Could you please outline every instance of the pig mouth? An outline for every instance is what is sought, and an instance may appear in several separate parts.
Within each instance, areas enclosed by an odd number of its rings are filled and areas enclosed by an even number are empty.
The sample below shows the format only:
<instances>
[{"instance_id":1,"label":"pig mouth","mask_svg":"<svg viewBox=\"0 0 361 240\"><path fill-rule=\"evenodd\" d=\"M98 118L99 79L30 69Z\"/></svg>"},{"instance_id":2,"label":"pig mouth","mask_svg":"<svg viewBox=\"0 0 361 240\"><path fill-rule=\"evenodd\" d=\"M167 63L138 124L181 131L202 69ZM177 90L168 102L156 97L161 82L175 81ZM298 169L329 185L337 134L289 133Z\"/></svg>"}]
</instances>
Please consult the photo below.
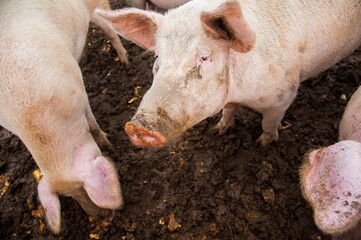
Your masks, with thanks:
<instances>
[{"instance_id":1,"label":"pig mouth","mask_svg":"<svg viewBox=\"0 0 361 240\"><path fill-rule=\"evenodd\" d=\"M130 138L134 144L140 147L147 147L147 146L155 148L160 148L164 146L165 141L165 137L163 137L160 133L153 131L151 131L139 126L136 126L129 122L127 122L125 126L125 130Z\"/></svg>"},{"instance_id":2,"label":"pig mouth","mask_svg":"<svg viewBox=\"0 0 361 240\"><path fill-rule=\"evenodd\" d=\"M107 227L110 225L114 217L115 213L115 212L116 211L107 209L102 212L103 216L104 215L102 220L98 223L100 227L106 228Z\"/></svg>"}]
</instances>

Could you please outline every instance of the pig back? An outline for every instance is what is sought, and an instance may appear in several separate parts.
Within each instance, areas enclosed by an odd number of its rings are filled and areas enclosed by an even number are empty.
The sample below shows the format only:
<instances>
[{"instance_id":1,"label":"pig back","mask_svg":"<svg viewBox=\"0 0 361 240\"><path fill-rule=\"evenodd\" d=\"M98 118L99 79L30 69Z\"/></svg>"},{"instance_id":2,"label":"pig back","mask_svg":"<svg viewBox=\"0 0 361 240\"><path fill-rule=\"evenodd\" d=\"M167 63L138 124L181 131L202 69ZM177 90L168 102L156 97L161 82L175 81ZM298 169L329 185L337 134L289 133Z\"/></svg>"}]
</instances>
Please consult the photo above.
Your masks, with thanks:
<instances>
[{"instance_id":1,"label":"pig back","mask_svg":"<svg viewBox=\"0 0 361 240\"><path fill-rule=\"evenodd\" d=\"M75 58L82 53L77 48L84 46L88 23L85 8L82 1L29 0L25 1L15 0L2 0L0 6L0 124L17 135L30 147L25 135L27 129L32 128L32 134L43 134L37 136L42 141L52 134L62 133L66 130L71 132L79 126L74 125L74 129L64 130L52 128L47 122L53 122L52 116L57 116L64 120L69 117L71 112L82 112L76 110L83 108L87 101L80 70ZM53 112L63 113L61 117ZM75 104L80 102L85 104ZM74 118L79 116L70 116Z\"/></svg>"},{"instance_id":2,"label":"pig back","mask_svg":"<svg viewBox=\"0 0 361 240\"><path fill-rule=\"evenodd\" d=\"M306 16L299 15L298 20L293 27L296 28L302 28L301 38L299 39L297 48L303 60L303 68L301 74L303 80L316 76L347 56L361 44L361 0L355 0L346 1L338 0L325 0L319 1L316 0L312 1L300 1L306 8L302 13Z\"/></svg>"},{"instance_id":3,"label":"pig back","mask_svg":"<svg viewBox=\"0 0 361 240\"><path fill-rule=\"evenodd\" d=\"M294 58L298 59L301 66L301 81L308 79L315 76L324 71L348 55L361 44L361 1L357 0L344 1L340 0L315 0L283 1L261 0L258 1L246 0L241 1L241 5L246 15L249 11L248 19L251 26L255 28L257 37L255 50L259 49L263 55L274 56L283 55L283 61L287 62Z\"/></svg>"},{"instance_id":4,"label":"pig back","mask_svg":"<svg viewBox=\"0 0 361 240\"><path fill-rule=\"evenodd\" d=\"M5 55L5 52L14 51L13 47L17 47L22 50L28 48L34 48L38 47L40 51L49 51L56 55L56 51L60 51L60 45L63 49L69 49L74 57L78 60L84 47L90 17L84 4L83 1L73 0L60 1L52 0L29 0L25 1L17 0L2 0L0 3L0 26L1 28L0 39L2 51L0 54Z\"/></svg>"}]
</instances>

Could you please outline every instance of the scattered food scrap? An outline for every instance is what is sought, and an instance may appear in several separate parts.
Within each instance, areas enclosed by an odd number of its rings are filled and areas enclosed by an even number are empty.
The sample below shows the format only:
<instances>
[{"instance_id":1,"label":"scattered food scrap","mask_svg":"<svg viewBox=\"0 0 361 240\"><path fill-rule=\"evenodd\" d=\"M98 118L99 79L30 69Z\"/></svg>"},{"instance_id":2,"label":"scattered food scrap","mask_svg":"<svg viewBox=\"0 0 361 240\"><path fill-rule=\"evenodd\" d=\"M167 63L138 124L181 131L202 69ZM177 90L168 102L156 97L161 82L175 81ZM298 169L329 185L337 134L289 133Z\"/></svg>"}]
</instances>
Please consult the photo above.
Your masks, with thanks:
<instances>
[{"instance_id":1,"label":"scattered food scrap","mask_svg":"<svg viewBox=\"0 0 361 240\"><path fill-rule=\"evenodd\" d=\"M32 216L34 216L41 219L41 217L42 219L44 215L44 211L41 205L38 205L37 209L36 210L32 210Z\"/></svg>"},{"instance_id":2,"label":"scattered food scrap","mask_svg":"<svg viewBox=\"0 0 361 240\"><path fill-rule=\"evenodd\" d=\"M9 177L6 177L2 175L0 177L0 183L4 182L4 184L2 185L4 185L0 190L0 199L3 196L9 187L10 185Z\"/></svg>"},{"instance_id":3,"label":"scattered food scrap","mask_svg":"<svg viewBox=\"0 0 361 240\"><path fill-rule=\"evenodd\" d=\"M172 231L176 230L176 229L181 227L181 226L175 219L174 214L173 212L170 216L168 227L169 230Z\"/></svg>"},{"instance_id":4,"label":"scattered food scrap","mask_svg":"<svg viewBox=\"0 0 361 240\"><path fill-rule=\"evenodd\" d=\"M274 203L275 199L275 193L273 189L271 188L267 190L262 193L263 197L265 201L265 202L270 203Z\"/></svg>"},{"instance_id":5,"label":"scattered food scrap","mask_svg":"<svg viewBox=\"0 0 361 240\"><path fill-rule=\"evenodd\" d=\"M94 233L93 235L93 233L89 235L90 238L95 239L99 239L99 234Z\"/></svg>"},{"instance_id":6,"label":"scattered food scrap","mask_svg":"<svg viewBox=\"0 0 361 240\"><path fill-rule=\"evenodd\" d=\"M33 173L34 178L38 181L36 182L40 182L42 178L42 174L40 170L41 169L36 169Z\"/></svg>"}]
</instances>

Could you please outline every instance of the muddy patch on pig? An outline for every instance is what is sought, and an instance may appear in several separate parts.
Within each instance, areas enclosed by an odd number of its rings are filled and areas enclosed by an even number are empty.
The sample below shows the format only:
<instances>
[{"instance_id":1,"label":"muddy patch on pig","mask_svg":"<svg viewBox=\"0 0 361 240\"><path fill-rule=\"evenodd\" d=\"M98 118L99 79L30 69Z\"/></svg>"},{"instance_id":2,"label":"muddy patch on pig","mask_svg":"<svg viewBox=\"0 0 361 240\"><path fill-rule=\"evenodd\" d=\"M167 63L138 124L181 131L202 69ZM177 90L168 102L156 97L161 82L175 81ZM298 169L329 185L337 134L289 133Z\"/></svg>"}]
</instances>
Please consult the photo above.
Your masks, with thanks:
<instances>
[{"instance_id":1,"label":"muddy patch on pig","mask_svg":"<svg viewBox=\"0 0 361 240\"><path fill-rule=\"evenodd\" d=\"M152 68L154 57L133 44L123 41L130 57L130 66L124 66L118 61L116 53L99 29L93 26L89 33L89 51L87 60L82 66L86 88L94 114L100 126L107 133L116 150L107 154L113 161L118 171L125 203L123 210L117 211L112 224L108 229L103 229L94 224L74 200L66 197L61 197L62 225L60 236L53 235L46 226L42 229L44 218L38 209L37 186L33 173L37 168L31 156L19 139L4 129L0 128L0 176L0 222L0 239L156 239L192 239L196 240L225 239L331 239L319 231L313 222L312 211L301 195L298 172L304 154L310 149L331 145L337 141L337 128L348 100L361 82L361 50L339 63L322 76L302 83L297 97L283 119L280 132L280 141L263 148L254 143L261 133L261 115L248 109L240 110L236 116L236 127L227 131L223 136L210 129L219 121L220 114L202 122L163 149L144 149L133 146L123 128L130 119L152 81ZM124 4L113 1L113 7L120 7Z\"/></svg>"}]
</instances>

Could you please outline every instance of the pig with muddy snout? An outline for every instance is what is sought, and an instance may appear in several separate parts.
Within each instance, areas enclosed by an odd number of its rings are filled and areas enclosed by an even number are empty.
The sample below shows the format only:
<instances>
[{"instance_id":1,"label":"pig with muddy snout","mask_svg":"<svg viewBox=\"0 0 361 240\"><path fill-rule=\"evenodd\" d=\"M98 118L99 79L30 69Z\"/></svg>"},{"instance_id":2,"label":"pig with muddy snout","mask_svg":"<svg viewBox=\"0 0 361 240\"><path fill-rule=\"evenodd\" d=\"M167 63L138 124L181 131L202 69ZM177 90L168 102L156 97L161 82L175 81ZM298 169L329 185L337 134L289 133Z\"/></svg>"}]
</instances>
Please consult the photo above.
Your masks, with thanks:
<instances>
[{"instance_id":1,"label":"pig with muddy snout","mask_svg":"<svg viewBox=\"0 0 361 240\"><path fill-rule=\"evenodd\" d=\"M129 136L136 145L141 146L162 147L166 141L170 141L186 130L223 109L223 115L216 127L221 134L234 124L234 113L240 104L256 110L263 114L262 127L264 132L257 140L264 146L279 138L278 127L286 111L295 98L300 82L317 75L348 55L361 44L361 2L357 0L342 1L338 0L283 1L265 0L193 0L173 10L168 11L165 15L134 9L129 9L111 12L98 10L98 14L106 18L119 34L145 48L155 51L156 59L153 68L154 77L152 86L144 96L137 111L125 128Z\"/></svg>"},{"instance_id":2,"label":"pig with muddy snout","mask_svg":"<svg viewBox=\"0 0 361 240\"><path fill-rule=\"evenodd\" d=\"M300 170L301 184L303 195L313 208L314 212L314 219L317 226L326 233L334 236L334 239L342 240L347 239L361 239L361 137L361 86L350 99L341 121L339 129L339 142L333 145L310 152L304 156L304 162Z\"/></svg>"},{"instance_id":3,"label":"pig with muddy snout","mask_svg":"<svg viewBox=\"0 0 361 240\"><path fill-rule=\"evenodd\" d=\"M127 56L118 36L105 20L94 12L95 7L110 8L106 0L69 0L65 1L51 0L0 0L0 124L18 136L23 141L41 170L43 177L38 186L38 195L45 212L48 224L54 233L59 233L61 225L61 216L59 194L72 197L79 202L83 209L102 226L108 226L113 218L114 210L122 207L123 202L115 168L102 154L99 148L112 147L106 135L99 127L91 110L78 63L84 47L90 20L98 24L110 38L121 59L126 62Z\"/></svg>"}]
</instances>

